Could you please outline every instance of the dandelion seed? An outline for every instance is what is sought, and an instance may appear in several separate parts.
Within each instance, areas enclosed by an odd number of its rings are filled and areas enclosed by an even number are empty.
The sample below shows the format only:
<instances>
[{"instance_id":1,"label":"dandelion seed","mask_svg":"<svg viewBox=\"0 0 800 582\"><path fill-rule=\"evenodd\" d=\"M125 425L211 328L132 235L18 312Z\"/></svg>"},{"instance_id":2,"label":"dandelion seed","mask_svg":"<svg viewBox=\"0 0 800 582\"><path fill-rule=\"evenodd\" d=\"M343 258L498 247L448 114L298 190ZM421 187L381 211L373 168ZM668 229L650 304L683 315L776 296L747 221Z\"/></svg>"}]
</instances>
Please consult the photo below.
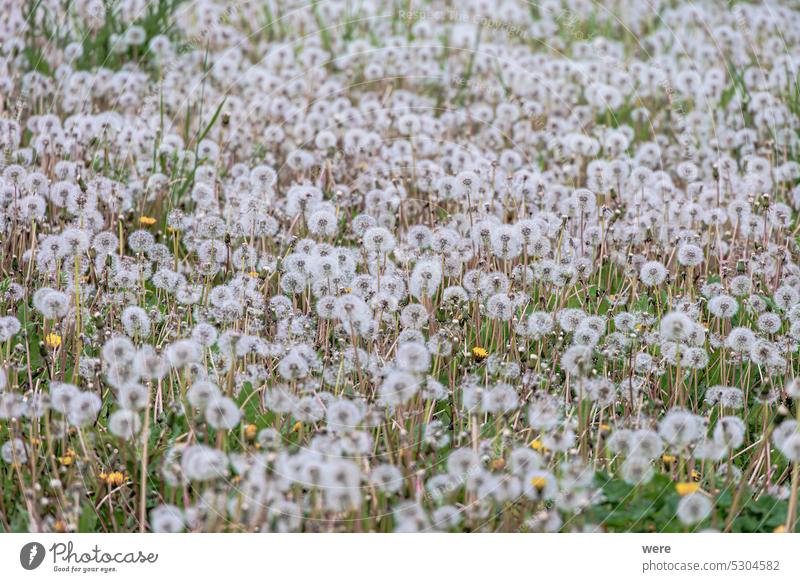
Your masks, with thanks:
<instances>
[{"instance_id":1,"label":"dandelion seed","mask_svg":"<svg viewBox=\"0 0 800 582\"><path fill-rule=\"evenodd\" d=\"M127 410L123 409L114 412L109 418L109 429L111 433L118 437L129 440L139 433L141 426L141 421L138 415L132 410Z\"/></svg>"},{"instance_id":2,"label":"dandelion seed","mask_svg":"<svg viewBox=\"0 0 800 582\"><path fill-rule=\"evenodd\" d=\"M242 416L241 412L235 402L228 398L219 396L214 396L205 405L205 418L211 427L217 429L231 430L237 426Z\"/></svg>"},{"instance_id":3,"label":"dandelion seed","mask_svg":"<svg viewBox=\"0 0 800 582\"><path fill-rule=\"evenodd\" d=\"M710 515L713 508L713 503L707 496L701 493L691 493L683 497L678 504L677 513L678 519L685 525L694 525L704 520Z\"/></svg>"}]
</instances>

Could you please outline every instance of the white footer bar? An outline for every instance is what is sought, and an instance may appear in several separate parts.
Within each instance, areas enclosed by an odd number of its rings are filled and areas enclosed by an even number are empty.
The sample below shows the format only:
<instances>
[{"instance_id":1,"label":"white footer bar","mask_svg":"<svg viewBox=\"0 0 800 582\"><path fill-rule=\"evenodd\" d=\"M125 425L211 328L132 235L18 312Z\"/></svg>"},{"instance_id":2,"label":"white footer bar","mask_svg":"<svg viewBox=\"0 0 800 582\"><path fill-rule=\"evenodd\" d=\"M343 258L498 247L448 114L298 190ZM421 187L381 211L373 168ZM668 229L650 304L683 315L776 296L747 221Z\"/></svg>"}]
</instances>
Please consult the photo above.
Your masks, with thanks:
<instances>
[{"instance_id":1,"label":"white footer bar","mask_svg":"<svg viewBox=\"0 0 800 582\"><path fill-rule=\"evenodd\" d=\"M115 581L176 580L175 576L196 576L198 581L266 580L323 582L345 580L349 582L399 580L496 581L576 579L583 574L592 582L610 580L728 580L732 579L769 580L797 580L800 575L800 539L797 535L759 534L369 534L79 534L73 535L1 534L0 541L0 580L111 580Z\"/></svg>"}]
</instances>

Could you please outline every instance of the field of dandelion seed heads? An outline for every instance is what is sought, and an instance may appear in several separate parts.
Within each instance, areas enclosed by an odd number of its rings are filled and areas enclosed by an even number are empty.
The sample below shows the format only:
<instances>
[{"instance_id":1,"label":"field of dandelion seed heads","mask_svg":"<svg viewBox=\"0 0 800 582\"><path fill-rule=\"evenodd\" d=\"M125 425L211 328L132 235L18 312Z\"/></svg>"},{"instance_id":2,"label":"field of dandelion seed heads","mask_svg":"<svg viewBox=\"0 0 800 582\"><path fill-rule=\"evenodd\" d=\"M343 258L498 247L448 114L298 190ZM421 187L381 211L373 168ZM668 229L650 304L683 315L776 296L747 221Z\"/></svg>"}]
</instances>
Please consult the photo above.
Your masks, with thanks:
<instances>
[{"instance_id":1,"label":"field of dandelion seed heads","mask_svg":"<svg viewBox=\"0 0 800 582\"><path fill-rule=\"evenodd\" d=\"M414 1L276 0L0 0L0 532L797 532L800 471L800 133L800 8L796 2L523 0Z\"/></svg>"}]
</instances>

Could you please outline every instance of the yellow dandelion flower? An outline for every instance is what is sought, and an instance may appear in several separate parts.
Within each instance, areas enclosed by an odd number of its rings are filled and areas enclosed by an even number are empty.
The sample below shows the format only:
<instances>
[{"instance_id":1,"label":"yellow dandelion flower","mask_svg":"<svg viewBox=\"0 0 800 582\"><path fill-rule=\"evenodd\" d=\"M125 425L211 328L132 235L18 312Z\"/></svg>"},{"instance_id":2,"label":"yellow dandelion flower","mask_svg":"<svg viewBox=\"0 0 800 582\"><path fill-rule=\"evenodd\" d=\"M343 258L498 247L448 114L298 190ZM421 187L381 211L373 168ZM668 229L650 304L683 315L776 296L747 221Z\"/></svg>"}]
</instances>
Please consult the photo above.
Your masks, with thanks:
<instances>
[{"instance_id":1,"label":"yellow dandelion flower","mask_svg":"<svg viewBox=\"0 0 800 582\"><path fill-rule=\"evenodd\" d=\"M254 424L248 424L245 429L245 436L248 440L252 440L256 437L257 433L257 426Z\"/></svg>"},{"instance_id":2,"label":"yellow dandelion flower","mask_svg":"<svg viewBox=\"0 0 800 582\"><path fill-rule=\"evenodd\" d=\"M662 456L662 461L666 464L671 464L675 462L677 458L673 455L665 454L663 455Z\"/></svg>"},{"instance_id":3,"label":"yellow dandelion flower","mask_svg":"<svg viewBox=\"0 0 800 582\"><path fill-rule=\"evenodd\" d=\"M126 480L125 476L122 472L116 471L118 472L113 472L107 475L105 481L111 486L121 486Z\"/></svg>"},{"instance_id":4,"label":"yellow dandelion flower","mask_svg":"<svg viewBox=\"0 0 800 582\"><path fill-rule=\"evenodd\" d=\"M680 496L685 496L699 491L700 487L699 483L686 482L682 482L675 485L676 490Z\"/></svg>"},{"instance_id":5,"label":"yellow dandelion flower","mask_svg":"<svg viewBox=\"0 0 800 582\"><path fill-rule=\"evenodd\" d=\"M62 339L60 335L54 333L50 333L45 336L45 344L50 348L54 349L60 346L62 342Z\"/></svg>"},{"instance_id":6,"label":"yellow dandelion flower","mask_svg":"<svg viewBox=\"0 0 800 582\"><path fill-rule=\"evenodd\" d=\"M253 270L249 272L248 275L253 278L257 278L259 276L257 271Z\"/></svg>"},{"instance_id":7,"label":"yellow dandelion flower","mask_svg":"<svg viewBox=\"0 0 800 582\"><path fill-rule=\"evenodd\" d=\"M291 432L295 432L299 431L302 427L302 422L298 421L293 425Z\"/></svg>"},{"instance_id":8,"label":"yellow dandelion flower","mask_svg":"<svg viewBox=\"0 0 800 582\"><path fill-rule=\"evenodd\" d=\"M535 477L531 479L531 485L537 489L541 490L545 488L547 485L547 479L544 477Z\"/></svg>"},{"instance_id":9,"label":"yellow dandelion flower","mask_svg":"<svg viewBox=\"0 0 800 582\"><path fill-rule=\"evenodd\" d=\"M773 533L786 533L787 530L785 524L782 524L774 528Z\"/></svg>"},{"instance_id":10,"label":"yellow dandelion flower","mask_svg":"<svg viewBox=\"0 0 800 582\"><path fill-rule=\"evenodd\" d=\"M156 218L147 216L141 216L139 219L139 223L143 225L152 225L156 223Z\"/></svg>"},{"instance_id":11,"label":"yellow dandelion flower","mask_svg":"<svg viewBox=\"0 0 800 582\"><path fill-rule=\"evenodd\" d=\"M529 446L533 449L538 451L544 449L544 446L538 438L531 442Z\"/></svg>"},{"instance_id":12,"label":"yellow dandelion flower","mask_svg":"<svg viewBox=\"0 0 800 582\"><path fill-rule=\"evenodd\" d=\"M477 346L472 348L472 352L473 358L478 361L481 361L488 357L488 351L482 347Z\"/></svg>"},{"instance_id":13,"label":"yellow dandelion flower","mask_svg":"<svg viewBox=\"0 0 800 582\"><path fill-rule=\"evenodd\" d=\"M71 465L75 457L71 456L67 455L68 456L59 457L58 459L61 464L65 466L67 466Z\"/></svg>"}]
</instances>

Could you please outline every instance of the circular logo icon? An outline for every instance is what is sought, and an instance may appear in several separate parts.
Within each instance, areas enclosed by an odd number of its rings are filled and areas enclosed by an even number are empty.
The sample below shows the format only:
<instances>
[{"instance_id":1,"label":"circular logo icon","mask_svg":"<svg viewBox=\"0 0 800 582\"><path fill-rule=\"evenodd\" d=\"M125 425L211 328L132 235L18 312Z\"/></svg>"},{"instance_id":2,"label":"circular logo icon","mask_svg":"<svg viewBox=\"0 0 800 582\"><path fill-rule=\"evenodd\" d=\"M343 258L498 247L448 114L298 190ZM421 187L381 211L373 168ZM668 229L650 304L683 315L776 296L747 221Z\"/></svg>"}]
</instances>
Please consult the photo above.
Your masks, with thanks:
<instances>
[{"instance_id":1,"label":"circular logo icon","mask_svg":"<svg viewBox=\"0 0 800 582\"><path fill-rule=\"evenodd\" d=\"M20 562L23 568L27 570L33 570L41 565L45 557L46 552L44 546L37 542L30 542L23 546L20 552Z\"/></svg>"}]
</instances>

